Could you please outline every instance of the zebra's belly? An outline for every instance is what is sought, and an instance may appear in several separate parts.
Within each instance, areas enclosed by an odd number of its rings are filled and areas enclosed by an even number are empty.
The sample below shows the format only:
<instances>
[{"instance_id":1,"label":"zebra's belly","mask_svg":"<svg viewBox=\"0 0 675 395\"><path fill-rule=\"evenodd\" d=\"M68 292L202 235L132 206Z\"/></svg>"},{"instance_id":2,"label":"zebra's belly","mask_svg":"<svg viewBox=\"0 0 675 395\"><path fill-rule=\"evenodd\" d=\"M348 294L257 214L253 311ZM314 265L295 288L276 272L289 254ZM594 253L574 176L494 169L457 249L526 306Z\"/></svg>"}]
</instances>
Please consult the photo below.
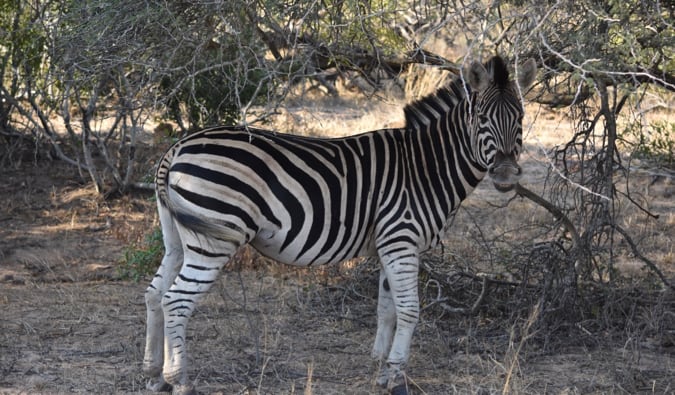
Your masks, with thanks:
<instances>
[{"instance_id":1,"label":"zebra's belly","mask_svg":"<svg viewBox=\"0 0 675 395\"><path fill-rule=\"evenodd\" d=\"M319 236L319 241L309 246L304 238L296 239L290 242L286 238L285 232L275 232L263 230L249 243L258 251L265 256L282 263L297 266L321 265L341 262L348 259L360 256L370 256L376 254L374 243L368 235L361 238L349 238L345 241L342 237L330 241Z\"/></svg>"}]
</instances>

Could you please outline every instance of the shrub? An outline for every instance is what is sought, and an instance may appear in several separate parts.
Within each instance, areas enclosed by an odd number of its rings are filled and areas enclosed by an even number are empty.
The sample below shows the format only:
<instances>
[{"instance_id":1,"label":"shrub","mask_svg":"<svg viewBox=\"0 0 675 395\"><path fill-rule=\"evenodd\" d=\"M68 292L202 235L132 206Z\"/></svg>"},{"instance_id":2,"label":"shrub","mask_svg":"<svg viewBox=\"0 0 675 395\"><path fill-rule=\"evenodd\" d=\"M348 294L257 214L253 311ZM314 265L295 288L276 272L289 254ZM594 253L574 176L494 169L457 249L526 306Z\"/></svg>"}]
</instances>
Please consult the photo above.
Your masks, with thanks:
<instances>
[{"instance_id":1,"label":"shrub","mask_svg":"<svg viewBox=\"0 0 675 395\"><path fill-rule=\"evenodd\" d=\"M161 228L155 227L151 233L149 233L141 243L132 243L126 250L119 269L120 276L124 279L130 279L137 282L154 273L160 264L164 251Z\"/></svg>"}]
</instances>

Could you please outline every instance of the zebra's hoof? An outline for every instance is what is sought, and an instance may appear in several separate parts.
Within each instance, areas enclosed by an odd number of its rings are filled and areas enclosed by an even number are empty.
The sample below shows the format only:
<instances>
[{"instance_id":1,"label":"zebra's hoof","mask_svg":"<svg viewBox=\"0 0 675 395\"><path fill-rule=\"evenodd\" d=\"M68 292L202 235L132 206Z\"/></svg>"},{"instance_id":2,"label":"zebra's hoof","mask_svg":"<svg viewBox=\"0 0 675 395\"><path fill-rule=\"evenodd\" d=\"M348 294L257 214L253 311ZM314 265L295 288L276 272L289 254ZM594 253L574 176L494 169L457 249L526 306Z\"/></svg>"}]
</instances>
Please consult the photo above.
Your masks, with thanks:
<instances>
[{"instance_id":1,"label":"zebra's hoof","mask_svg":"<svg viewBox=\"0 0 675 395\"><path fill-rule=\"evenodd\" d=\"M175 385L173 388L172 395L198 395L198 393L192 385Z\"/></svg>"},{"instance_id":2,"label":"zebra's hoof","mask_svg":"<svg viewBox=\"0 0 675 395\"><path fill-rule=\"evenodd\" d=\"M404 383L405 384L400 384L394 387L390 390L390 395L411 395L411 392L408 391L408 385Z\"/></svg>"},{"instance_id":3,"label":"zebra's hoof","mask_svg":"<svg viewBox=\"0 0 675 395\"><path fill-rule=\"evenodd\" d=\"M147 384L146 385L146 389L153 392L171 392L173 388L172 385L166 382L161 378L160 377L157 381L149 380Z\"/></svg>"}]
</instances>

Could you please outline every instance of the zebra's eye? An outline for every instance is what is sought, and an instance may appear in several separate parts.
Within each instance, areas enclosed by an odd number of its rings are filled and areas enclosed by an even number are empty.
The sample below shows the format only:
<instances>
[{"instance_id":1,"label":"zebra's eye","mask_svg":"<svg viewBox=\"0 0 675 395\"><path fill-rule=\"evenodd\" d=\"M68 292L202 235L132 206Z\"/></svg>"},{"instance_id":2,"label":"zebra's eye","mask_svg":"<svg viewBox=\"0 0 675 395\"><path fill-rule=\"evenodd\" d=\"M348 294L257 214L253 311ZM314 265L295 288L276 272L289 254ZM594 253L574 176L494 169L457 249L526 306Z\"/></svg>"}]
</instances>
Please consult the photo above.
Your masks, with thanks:
<instances>
[{"instance_id":1,"label":"zebra's eye","mask_svg":"<svg viewBox=\"0 0 675 395\"><path fill-rule=\"evenodd\" d=\"M482 114L479 114L479 118L480 124L487 124L489 121L488 117Z\"/></svg>"}]
</instances>

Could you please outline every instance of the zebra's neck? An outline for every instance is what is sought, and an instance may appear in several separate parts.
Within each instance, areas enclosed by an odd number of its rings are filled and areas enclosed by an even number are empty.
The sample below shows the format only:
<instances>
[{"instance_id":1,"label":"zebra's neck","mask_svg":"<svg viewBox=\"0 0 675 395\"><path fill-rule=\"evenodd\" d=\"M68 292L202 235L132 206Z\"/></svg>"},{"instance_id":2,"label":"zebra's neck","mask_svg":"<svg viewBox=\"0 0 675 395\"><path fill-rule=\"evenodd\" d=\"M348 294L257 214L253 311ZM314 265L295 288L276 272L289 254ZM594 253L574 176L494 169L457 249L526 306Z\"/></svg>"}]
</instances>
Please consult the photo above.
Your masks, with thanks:
<instances>
[{"instance_id":1,"label":"zebra's neck","mask_svg":"<svg viewBox=\"0 0 675 395\"><path fill-rule=\"evenodd\" d=\"M470 88L457 79L447 87L441 89L435 93L405 107L406 130L411 136L411 141L418 152L408 156L412 168L416 168L418 173L424 170L423 178L427 178L434 187L436 180L442 183L443 188L434 188L436 198L445 199L449 204L450 212L454 211L462 200L471 192L484 177L487 170L477 158L472 135L471 103L467 97L472 98Z\"/></svg>"},{"instance_id":2,"label":"zebra's neck","mask_svg":"<svg viewBox=\"0 0 675 395\"><path fill-rule=\"evenodd\" d=\"M430 248L438 242L454 213L459 207L461 203L485 176L486 170L474 158L468 126L467 106L462 99L456 104L447 101L437 95L434 100L427 99L415 104L414 108L406 107L407 112L416 116L407 118L409 122L404 129L390 131L402 138L399 148L401 154L399 158L400 169L404 172L403 190L404 198L412 216L415 220L425 224L424 231L420 238L420 248L424 250Z\"/></svg>"}]
</instances>

